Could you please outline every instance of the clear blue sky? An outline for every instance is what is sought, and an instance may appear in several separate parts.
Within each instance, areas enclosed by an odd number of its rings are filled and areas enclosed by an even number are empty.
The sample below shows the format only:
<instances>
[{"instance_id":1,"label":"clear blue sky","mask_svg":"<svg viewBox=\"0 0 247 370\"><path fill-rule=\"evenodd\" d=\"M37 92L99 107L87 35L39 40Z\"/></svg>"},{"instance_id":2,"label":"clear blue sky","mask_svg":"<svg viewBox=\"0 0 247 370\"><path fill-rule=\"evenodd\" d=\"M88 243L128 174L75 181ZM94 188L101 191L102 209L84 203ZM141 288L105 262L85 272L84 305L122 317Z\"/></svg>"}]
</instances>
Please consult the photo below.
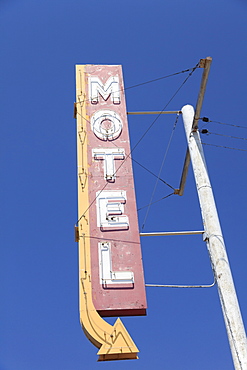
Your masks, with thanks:
<instances>
[{"instance_id":1,"label":"clear blue sky","mask_svg":"<svg viewBox=\"0 0 247 370\"><path fill-rule=\"evenodd\" d=\"M245 0L172 1L154 0L96 1L72 0L0 0L1 134L0 138L1 188L1 245L0 268L1 285L0 326L0 370L49 370L114 369L220 370L232 370L233 366L216 287L208 289L191 289L147 288L148 316L122 319L140 351L139 360L125 362L97 363L96 349L83 335L78 319L77 246L74 240L74 225L77 219L76 152L75 122L73 118L73 103L75 99L74 64L123 64L125 88L195 66L199 59L211 56L213 60L202 115L219 122L246 126L246 68L247 4ZM205 143L244 149L240 151L214 146L205 146L205 153L244 321L247 321L246 270L247 249L246 244L246 171L247 149L246 140L236 139L211 134L201 137ZM177 284L210 284L213 279L206 247L200 236L143 238L142 245L146 283ZM190 168L184 196L180 197L174 195L152 206L146 221L144 231L202 230L202 223L192 170ZM188 74L180 75L125 91L128 111L151 110L162 110ZM134 152L132 157L157 175L174 125L175 116L161 116ZM180 117L160 176L175 188L179 186L186 147L186 141ZM197 69L168 106L168 110L177 110L186 104L196 105L202 70ZM134 170L138 209L149 203L156 179L135 163ZM139 116L128 119L132 147L155 117ZM211 123L206 126L211 133L247 138L247 129ZM160 181L153 200L158 200L172 191ZM139 225L142 229L146 209L139 211Z\"/></svg>"}]
</instances>

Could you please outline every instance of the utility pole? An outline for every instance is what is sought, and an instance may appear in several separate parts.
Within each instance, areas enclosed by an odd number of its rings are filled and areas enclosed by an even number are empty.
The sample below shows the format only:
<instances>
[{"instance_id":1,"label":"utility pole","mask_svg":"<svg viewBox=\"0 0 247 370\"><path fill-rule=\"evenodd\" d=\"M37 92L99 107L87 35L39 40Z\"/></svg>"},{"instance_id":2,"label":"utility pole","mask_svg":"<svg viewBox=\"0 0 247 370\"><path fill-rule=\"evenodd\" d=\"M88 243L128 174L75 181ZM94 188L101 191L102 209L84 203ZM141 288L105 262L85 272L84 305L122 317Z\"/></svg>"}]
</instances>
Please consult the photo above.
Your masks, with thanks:
<instances>
[{"instance_id":1,"label":"utility pole","mask_svg":"<svg viewBox=\"0 0 247 370\"><path fill-rule=\"evenodd\" d=\"M191 105L187 105L182 108L182 115L193 169L198 193L205 233L204 241L206 241L208 250L215 279L217 283L219 296L223 313L234 364L236 370L247 370L247 346L246 335L236 293L222 233L215 203L212 189L209 178L199 133L197 127L193 125L195 114L194 109Z\"/></svg>"}]
</instances>

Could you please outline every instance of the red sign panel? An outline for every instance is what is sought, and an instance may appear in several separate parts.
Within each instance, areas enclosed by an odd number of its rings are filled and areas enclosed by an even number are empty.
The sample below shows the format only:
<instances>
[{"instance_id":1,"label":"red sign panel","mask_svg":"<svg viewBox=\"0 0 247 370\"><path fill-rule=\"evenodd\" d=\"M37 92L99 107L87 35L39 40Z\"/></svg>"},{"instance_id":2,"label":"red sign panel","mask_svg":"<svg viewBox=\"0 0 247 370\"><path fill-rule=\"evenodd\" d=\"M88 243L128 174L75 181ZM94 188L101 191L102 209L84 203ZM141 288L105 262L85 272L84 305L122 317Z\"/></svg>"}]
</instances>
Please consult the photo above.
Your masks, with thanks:
<instances>
[{"instance_id":1,"label":"red sign panel","mask_svg":"<svg viewBox=\"0 0 247 370\"><path fill-rule=\"evenodd\" d=\"M86 214L89 220L91 257L92 291L93 303L100 316L107 316L146 315L146 297L137 216L130 149L123 82L121 66L85 65L84 69L86 109L86 124L88 169L89 206Z\"/></svg>"}]
</instances>

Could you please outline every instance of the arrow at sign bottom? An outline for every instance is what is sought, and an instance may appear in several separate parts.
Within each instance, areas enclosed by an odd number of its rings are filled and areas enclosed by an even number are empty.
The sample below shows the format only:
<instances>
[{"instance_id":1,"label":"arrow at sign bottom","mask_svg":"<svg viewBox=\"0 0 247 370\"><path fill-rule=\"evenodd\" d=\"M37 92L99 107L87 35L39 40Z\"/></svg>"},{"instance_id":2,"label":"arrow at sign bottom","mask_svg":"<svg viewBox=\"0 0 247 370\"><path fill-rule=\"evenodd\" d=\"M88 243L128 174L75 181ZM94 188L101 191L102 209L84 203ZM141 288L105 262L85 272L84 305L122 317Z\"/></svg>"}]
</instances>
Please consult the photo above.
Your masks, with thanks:
<instances>
[{"instance_id":1,"label":"arrow at sign bottom","mask_svg":"<svg viewBox=\"0 0 247 370\"><path fill-rule=\"evenodd\" d=\"M119 317L113 326L108 323L99 315L94 306L92 300L90 274L87 277L81 278L80 291L80 318L82 327L88 339L99 349L98 354L99 356L98 361L105 361L127 359L138 359L137 355L139 351L126 329Z\"/></svg>"}]
</instances>

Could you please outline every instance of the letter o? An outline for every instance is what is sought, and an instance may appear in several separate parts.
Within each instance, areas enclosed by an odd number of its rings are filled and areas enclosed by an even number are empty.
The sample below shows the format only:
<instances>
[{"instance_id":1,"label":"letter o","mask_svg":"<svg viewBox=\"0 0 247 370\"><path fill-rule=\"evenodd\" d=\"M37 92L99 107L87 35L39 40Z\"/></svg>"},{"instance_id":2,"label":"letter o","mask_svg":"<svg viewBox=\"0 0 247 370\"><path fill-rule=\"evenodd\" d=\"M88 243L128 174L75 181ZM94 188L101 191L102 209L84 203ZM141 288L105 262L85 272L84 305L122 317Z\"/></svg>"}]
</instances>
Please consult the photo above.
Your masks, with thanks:
<instances>
[{"instance_id":1,"label":"letter o","mask_svg":"<svg viewBox=\"0 0 247 370\"><path fill-rule=\"evenodd\" d=\"M99 110L92 115L91 120L91 128L94 133L99 139L104 140L108 140L110 141L115 139L118 138L122 131L123 124L119 114L111 110Z\"/></svg>"}]
</instances>

